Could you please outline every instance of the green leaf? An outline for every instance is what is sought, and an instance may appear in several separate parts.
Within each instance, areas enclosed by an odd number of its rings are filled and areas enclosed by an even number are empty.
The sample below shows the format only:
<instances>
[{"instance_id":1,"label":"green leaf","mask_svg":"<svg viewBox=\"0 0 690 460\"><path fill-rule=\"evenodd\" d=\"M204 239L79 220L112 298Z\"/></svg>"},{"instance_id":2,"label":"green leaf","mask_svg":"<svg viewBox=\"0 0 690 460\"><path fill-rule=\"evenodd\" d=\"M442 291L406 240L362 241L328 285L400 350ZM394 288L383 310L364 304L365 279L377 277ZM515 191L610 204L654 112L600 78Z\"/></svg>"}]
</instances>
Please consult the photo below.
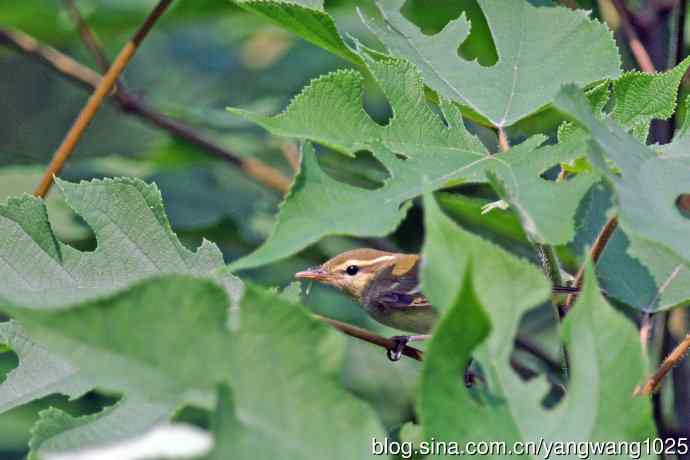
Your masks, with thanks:
<instances>
[{"instance_id":1,"label":"green leaf","mask_svg":"<svg viewBox=\"0 0 690 460\"><path fill-rule=\"evenodd\" d=\"M210 458L252 459L257 458L341 459L368 458L372 435L379 438L384 435L380 425L369 407L343 390L338 381L338 375L330 363L332 353L343 346L342 337L326 325L309 317L307 313L286 301L248 284L239 312L241 328L235 332L231 358L237 371L231 377L231 392L221 388L215 417L216 447Z\"/></svg>"},{"instance_id":2,"label":"green leaf","mask_svg":"<svg viewBox=\"0 0 690 460\"><path fill-rule=\"evenodd\" d=\"M593 115L581 91L574 86L570 85L563 88L556 99L557 108L570 116L590 132L593 140L590 153L590 160L612 183L616 192L620 225L629 236L660 245L680 257L686 264L690 264L690 250L685 237L690 231L690 220L684 217L676 207L676 201L681 194L688 192L688 175L690 171L690 156L685 152L679 154L658 156L611 120L597 120ZM613 162L621 173L616 175L610 171L604 156Z\"/></svg>"},{"instance_id":3,"label":"green leaf","mask_svg":"<svg viewBox=\"0 0 690 460\"><path fill-rule=\"evenodd\" d=\"M690 58L687 58L671 70L658 74L651 74L640 72L625 72L614 84L615 105L611 114L612 118L625 127L632 130L633 134L643 143L646 139L651 120L656 119L668 120L675 111L678 87L685 73L690 65Z\"/></svg>"},{"instance_id":4,"label":"green leaf","mask_svg":"<svg viewBox=\"0 0 690 460\"><path fill-rule=\"evenodd\" d=\"M54 368L60 363L64 369L57 372L45 366L31 376L36 382L29 389L29 395L18 394L9 381L2 386L12 398L15 405L54 391L63 392L73 397L93 387L124 395L124 402L98 415L74 418L58 414L39 424L34 439L34 454L43 455L47 452L71 450L115 442L140 434L145 429L170 418L179 407L186 404L210 407L216 383L228 380L231 368L226 356L231 349L230 334L226 327L228 298L226 290L211 280L179 275L166 275L142 282L112 296L85 302L71 308L39 309L4 306L4 310L20 320L38 349L49 349L52 361L43 356L44 350L37 356ZM20 360L19 374L31 371L27 364ZM61 377L62 381L50 382L43 379ZM40 383L51 383L47 388L41 388Z\"/></svg>"},{"instance_id":5,"label":"green leaf","mask_svg":"<svg viewBox=\"0 0 690 460\"><path fill-rule=\"evenodd\" d=\"M4 281L0 286L0 304L27 306L31 308L46 308L76 303L85 299L107 294L140 279L160 273L187 273L203 275L223 265L222 255L215 246L205 240L195 253L186 249L172 232L164 211L160 195L156 187L135 179L96 180L76 185L57 179L57 184L69 205L82 217L95 233L98 245L95 251L82 253L56 239L48 222L45 206L41 200L28 196L9 199L6 204L0 206L0 259L7 262L0 265L0 276Z\"/></svg>"},{"instance_id":6,"label":"green leaf","mask_svg":"<svg viewBox=\"0 0 690 460\"><path fill-rule=\"evenodd\" d=\"M367 115L361 104L362 88L361 75L352 71L338 71L315 80L298 96L283 113L274 117L265 117L240 111L232 111L251 119L275 134L309 139L351 155L361 150L370 150L392 175L380 189L368 190L351 186L333 180L320 170L312 148L308 146L303 149L302 165L290 192L282 206L272 236L256 252L232 264L234 270L259 266L293 254L326 235L341 234L360 236L382 236L394 230L407 209L405 202L426 190L446 186L451 180L484 178L480 168L496 158L488 154L480 141L465 131L459 109L449 104L441 104L448 125L428 106L419 74L411 64L400 60L385 60L378 62L368 61L369 68L391 103L395 115L389 125L384 127L377 124Z\"/></svg>"},{"instance_id":7,"label":"green leaf","mask_svg":"<svg viewBox=\"0 0 690 460\"><path fill-rule=\"evenodd\" d=\"M0 203L4 203L8 197L31 193L35 184L39 183L46 165L21 165L0 168ZM59 194L51 193L45 199L46 206L50 209L50 217L53 230L62 240L71 241L78 241L88 238L90 234L87 227L77 222L73 211Z\"/></svg>"},{"instance_id":8,"label":"green leaf","mask_svg":"<svg viewBox=\"0 0 690 460\"><path fill-rule=\"evenodd\" d=\"M471 197L456 193L439 192L436 197L443 211L462 226L475 233L486 234L488 238L501 240L511 247L529 247L529 251L532 252L532 247L526 239L519 220L515 214L508 210L495 209L486 214L482 214L483 209L489 204L489 200Z\"/></svg>"},{"instance_id":9,"label":"green leaf","mask_svg":"<svg viewBox=\"0 0 690 460\"><path fill-rule=\"evenodd\" d=\"M490 305L495 316L494 328L501 330L501 334L491 337L498 341L491 346L500 349L511 343L520 317L527 310L549 299L550 287L544 275L538 268L527 261L512 255L495 245L464 230L443 214L432 197L428 194L424 200L426 237L422 253L425 263L422 269L422 290L437 309L447 309L453 306L466 273L471 270L477 295L483 305Z\"/></svg>"},{"instance_id":10,"label":"green leaf","mask_svg":"<svg viewBox=\"0 0 690 460\"><path fill-rule=\"evenodd\" d=\"M323 0L234 0L238 5L247 10L260 15L278 24L282 27L312 43L327 50L336 55L355 63L361 63L360 57L349 48L345 43L330 15L326 13L323 7Z\"/></svg>"},{"instance_id":11,"label":"green leaf","mask_svg":"<svg viewBox=\"0 0 690 460\"><path fill-rule=\"evenodd\" d=\"M180 324L194 324L205 319L198 313L206 300L219 314L216 326L224 330L228 293L236 301L242 288L238 280L226 273L210 273L224 265L217 247L205 242L195 254L184 248L170 229L157 188L134 179L107 180L77 184L57 180L66 201L93 229L99 244L95 251L82 253L59 241L52 232L44 203L30 196L11 198L0 209L0 241L5 241L0 250L0 273L5 281L0 287L0 308L21 321L22 325L6 322L0 329L0 341L9 345L19 355L19 365L0 386L0 410L4 411L55 392L75 398L96 387L127 394L129 398L147 399L154 406L163 406L169 415L185 400L207 405L219 374L223 370L215 366L184 370L180 350L196 350L192 362L199 363L198 356L209 352L207 338L213 329L210 323L199 327L200 341L177 333ZM171 272L206 275L205 287L197 289L201 280L192 280L189 287L184 280L159 280L120 292L139 280ZM161 409L150 415L142 406L140 420L159 420ZM161 322L162 307L158 301L174 309ZM166 374L177 370L179 381ZM161 364L165 357L169 363L167 370ZM198 349L189 345L189 339L197 343ZM197 375L210 378L206 384Z\"/></svg>"},{"instance_id":12,"label":"green leaf","mask_svg":"<svg viewBox=\"0 0 690 460\"><path fill-rule=\"evenodd\" d=\"M361 458L368 448L370 435L382 436L382 431L371 409L348 394L340 385L331 359L342 346L342 337L326 325L311 318L306 311L256 287L248 286L233 331L227 330L227 300L224 290L209 281L174 274L146 281L112 297L64 310L11 310L24 322L39 341L77 365L82 373L100 389L126 394L124 401L100 414L77 418L55 411L50 412L38 423L32 445L40 455L117 442L140 433L144 429L166 420L182 404L191 403L207 406L210 400L209 389L222 382L227 382L238 399L237 406L241 429L231 433L236 458L250 458L263 448L269 458L281 451L293 453L295 458L318 458L325 451L335 458Z\"/></svg>"},{"instance_id":13,"label":"green leaf","mask_svg":"<svg viewBox=\"0 0 690 460\"><path fill-rule=\"evenodd\" d=\"M583 293L565 321L563 335L570 354L571 376L566 395L552 411L541 406L548 387L541 379L523 382L508 365L514 330L506 330L499 312L479 298L483 290L478 284L482 277L468 272L453 304L438 326L429 346L424 366L419 393L418 410L426 439L458 442L461 446L466 442L487 440L506 441L509 449L515 441L555 441L570 440L597 441L642 440L655 434L650 402L646 399L632 397L632 391L644 376L645 367L635 326L621 314L615 311L600 295L590 265ZM474 396L462 384L460 378L472 354L478 359L485 374L486 384L478 388ZM502 338L502 346L487 352L486 344L496 340L496 336ZM485 261L473 256L472 265L482 265Z\"/></svg>"},{"instance_id":14,"label":"green leaf","mask_svg":"<svg viewBox=\"0 0 690 460\"><path fill-rule=\"evenodd\" d=\"M43 346L36 343L27 335L25 330L15 321L0 323L0 343L5 344L17 354L19 361L19 366L10 372L0 386L0 414L33 400L55 393L63 394L75 399L93 388L93 383L84 378L76 367L71 363Z\"/></svg>"},{"instance_id":15,"label":"green leaf","mask_svg":"<svg viewBox=\"0 0 690 460\"><path fill-rule=\"evenodd\" d=\"M111 391L144 397L152 401L182 402L191 401L203 404L203 391L212 391L216 384L229 374L226 356L231 346L226 328L228 298L224 290L211 280L179 275L165 275L135 285L110 297L84 302L71 308L54 310L11 307L4 308L22 323L32 339L64 358L79 369L81 376L97 387ZM180 333L179 324L184 325L184 334Z\"/></svg>"},{"instance_id":16,"label":"green leaf","mask_svg":"<svg viewBox=\"0 0 690 460\"><path fill-rule=\"evenodd\" d=\"M627 304L644 311L658 311L686 305L690 303L690 270L685 262L675 254L658 245L636 238L628 238L622 231L617 231L612 238L597 266L603 284L608 293ZM626 272L626 277L620 274Z\"/></svg>"},{"instance_id":17,"label":"green leaf","mask_svg":"<svg viewBox=\"0 0 690 460\"><path fill-rule=\"evenodd\" d=\"M374 219L371 200L382 196L378 193L340 183L326 175L319 167L313 147L309 143L303 147L301 167L291 189L280 209L280 213L272 233L268 240L250 255L231 264L233 271L263 265L291 255L329 234L346 234L358 236L384 236L394 230L405 215L407 205L399 209L396 205L380 207Z\"/></svg>"},{"instance_id":18,"label":"green leaf","mask_svg":"<svg viewBox=\"0 0 690 460\"><path fill-rule=\"evenodd\" d=\"M515 0L508 4L501 0L478 0L492 34L499 60L493 67L484 67L477 63L460 59L457 53L458 46L469 36L470 24L464 16L452 21L439 33L431 36L425 35L399 12L405 0L382 0L377 3L384 19L367 18L365 22L394 56L408 59L419 67L426 84L444 97L472 109L485 117L495 126L501 127L510 125L550 103L563 83L574 82L583 85L597 80L615 77L620 73L620 58L611 33L602 23L589 19L583 11L572 11L564 7L542 8L533 7L527 0Z\"/></svg>"},{"instance_id":19,"label":"green leaf","mask_svg":"<svg viewBox=\"0 0 690 460\"><path fill-rule=\"evenodd\" d=\"M73 417L60 409L50 408L39 413L40 417L31 431L29 460L33 460L58 455L74 454L81 450L91 449L113 444L140 436L150 430L154 426L170 418L175 408L167 405L144 400L133 400L126 398L113 406L109 407L98 413L79 417Z\"/></svg>"},{"instance_id":20,"label":"green leaf","mask_svg":"<svg viewBox=\"0 0 690 460\"><path fill-rule=\"evenodd\" d=\"M630 237L618 228L609 241L596 266L597 275L600 283L609 296L635 308L645 311L658 311L688 304L690 300L690 271L680 258L656 244L651 244L634 237ZM576 249L584 260L588 249L607 220L607 213L612 205L612 193L609 187L599 184L592 188L584 200L577 218L578 235L575 241Z\"/></svg>"},{"instance_id":21,"label":"green leaf","mask_svg":"<svg viewBox=\"0 0 690 460\"><path fill-rule=\"evenodd\" d=\"M534 150L526 142L512 149L508 161L496 163L488 177L499 196L510 205L520 218L524 231L534 243L559 245L564 244L573 239L575 235L574 221L577 210L583 197L598 179L597 175L589 173L582 173L568 181L559 182L543 179L542 174L557 164L572 161L584 154L585 145L579 138L575 137L559 144Z\"/></svg>"}]
</instances>

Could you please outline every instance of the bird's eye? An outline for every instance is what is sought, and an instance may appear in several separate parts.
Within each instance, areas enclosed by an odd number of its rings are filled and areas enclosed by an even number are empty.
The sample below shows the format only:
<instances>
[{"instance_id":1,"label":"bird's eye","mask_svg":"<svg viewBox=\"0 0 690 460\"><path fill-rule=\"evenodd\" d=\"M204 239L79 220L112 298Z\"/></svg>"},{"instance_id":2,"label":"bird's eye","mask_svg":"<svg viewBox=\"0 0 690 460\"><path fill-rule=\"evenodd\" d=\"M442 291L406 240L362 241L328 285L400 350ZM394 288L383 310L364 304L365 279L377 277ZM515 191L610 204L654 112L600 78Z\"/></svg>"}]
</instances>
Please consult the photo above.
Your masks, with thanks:
<instances>
[{"instance_id":1,"label":"bird's eye","mask_svg":"<svg viewBox=\"0 0 690 460\"><path fill-rule=\"evenodd\" d=\"M356 265L351 265L346 268L346 273L351 276L353 276L357 274L359 270L359 267Z\"/></svg>"}]
</instances>

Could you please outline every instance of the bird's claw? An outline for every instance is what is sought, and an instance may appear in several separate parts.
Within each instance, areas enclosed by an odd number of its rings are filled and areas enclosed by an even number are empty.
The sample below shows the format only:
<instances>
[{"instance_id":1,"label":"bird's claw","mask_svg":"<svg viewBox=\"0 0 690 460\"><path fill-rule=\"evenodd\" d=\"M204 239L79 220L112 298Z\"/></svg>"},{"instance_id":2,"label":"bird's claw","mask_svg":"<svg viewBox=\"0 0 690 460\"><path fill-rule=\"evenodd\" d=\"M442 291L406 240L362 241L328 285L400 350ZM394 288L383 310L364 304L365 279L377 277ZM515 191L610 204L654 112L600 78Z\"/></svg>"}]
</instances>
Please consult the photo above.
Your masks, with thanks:
<instances>
[{"instance_id":1,"label":"bird's claw","mask_svg":"<svg viewBox=\"0 0 690 460\"><path fill-rule=\"evenodd\" d=\"M394 346L388 349L387 350L387 355L389 359L394 362L400 360L404 349L411 338L408 336L395 336L390 338L394 342Z\"/></svg>"}]
</instances>

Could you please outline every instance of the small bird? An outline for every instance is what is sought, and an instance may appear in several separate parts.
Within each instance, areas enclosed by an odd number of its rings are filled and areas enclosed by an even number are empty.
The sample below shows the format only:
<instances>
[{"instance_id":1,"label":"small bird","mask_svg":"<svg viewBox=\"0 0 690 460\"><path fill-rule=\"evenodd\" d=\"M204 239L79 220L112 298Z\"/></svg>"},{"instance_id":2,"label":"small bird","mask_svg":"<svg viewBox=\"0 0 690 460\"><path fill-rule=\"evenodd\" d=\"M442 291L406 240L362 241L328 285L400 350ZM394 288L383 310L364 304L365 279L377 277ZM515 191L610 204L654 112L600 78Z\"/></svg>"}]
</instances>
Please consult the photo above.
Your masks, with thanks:
<instances>
[{"instance_id":1,"label":"small bird","mask_svg":"<svg viewBox=\"0 0 690 460\"><path fill-rule=\"evenodd\" d=\"M420 291L419 273L421 259L419 255L388 252L366 248L362 248L344 252L332 258L321 265L296 273L295 278L302 280L312 280L335 287L353 297L366 311L372 318L385 325L398 329L414 333L418 335L403 335L391 337L396 346L388 350L388 357L393 361L398 361L407 342L427 339L431 330L438 318L439 314ZM560 293L577 293L577 288L556 286L553 290Z\"/></svg>"}]
</instances>

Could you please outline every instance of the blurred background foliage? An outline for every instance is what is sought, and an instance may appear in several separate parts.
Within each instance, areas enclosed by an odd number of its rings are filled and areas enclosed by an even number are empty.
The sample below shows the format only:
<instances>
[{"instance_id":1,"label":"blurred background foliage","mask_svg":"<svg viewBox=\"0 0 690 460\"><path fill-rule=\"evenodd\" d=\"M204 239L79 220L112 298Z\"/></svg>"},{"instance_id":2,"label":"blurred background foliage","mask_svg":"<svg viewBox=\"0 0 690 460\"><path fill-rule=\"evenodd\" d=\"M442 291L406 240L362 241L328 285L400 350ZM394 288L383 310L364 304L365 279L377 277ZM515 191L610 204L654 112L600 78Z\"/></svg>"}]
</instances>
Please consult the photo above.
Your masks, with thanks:
<instances>
[{"instance_id":1,"label":"blurred background foliage","mask_svg":"<svg viewBox=\"0 0 690 460\"><path fill-rule=\"evenodd\" d=\"M349 67L349 63L299 39L263 19L247 13L226 0L178 0L157 25L123 75L128 90L164 114L184 121L199 133L239 156L258 158L290 176L293 171L283 152L287 140L271 137L257 127L227 114L225 106L243 107L267 113L278 113L309 80L334 69ZM282 196L252 179L237 168L171 136L108 104L102 108L61 175L71 181L107 176L134 176L158 183L174 230L191 249L206 238L220 245L227 263L248 253L267 237ZM7 47L0 47L0 198L32 191L51 155L88 96L88 92L34 60ZM407 359L389 366L384 353L350 339L341 378L350 390L376 407L385 426L394 433L411 416L418 363ZM0 27L18 29L95 69L96 64L60 0L0 0ZM499 210L480 217L481 207L497 198L488 186L464 185L438 195L444 210L467 228L522 256L535 257L513 213ZM245 274L261 283L282 288L290 283L293 273L341 251L366 244L417 252L423 239L422 215L417 204L397 231L384 241L362 241L331 236L291 259ZM437 32L450 20L465 12L473 22L472 35L459 49L459 55L490 67L497 59L486 24L474 0L407 0L402 12L428 34ZM80 0L75 3L100 40L107 55L112 59L156 2L152 0ZM25 453L31 425L41 409L53 404L75 415L91 413L112 402L112 398L93 393L70 403L61 397L51 397L0 415L0 459L21 458ZM377 188L388 174L367 151L352 160L321 148L319 159L325 170L339 180L366 187ZM302 301L316 312L388 335L393 333L368 319L352 302L331 290L314 285ZM90 230L74 215L55 190L48 197L50 217L60 238L80 249L93 249L96 244ZM326 1L326 8L345 34L351 34L371 46L379 47L357 16L356 7L371 10L371 1ZM559 351L553 330L542 326L552 322L548 307L526 317L523 331L555 357ZM512 127L510 134L517 141L537 131L553 135L561 118L547 112L527 119ZM381 124L392 114L380 91L369 82L364 107ZM619 26L607 1L581 0L570 2L609 22L614 30ZM557 248L570 272L578 266L584 242L576 242L573 247ZM468 121L468 126L495 152L495 134ZM18 363L13 352L0 353L0 379ZM208 414L186 410L177 417L205 427ZM539 364L522 355L524 368L540 372ZM620 47L627 70L635 66L625 46Z\"/></svg>"}]
</instances>

